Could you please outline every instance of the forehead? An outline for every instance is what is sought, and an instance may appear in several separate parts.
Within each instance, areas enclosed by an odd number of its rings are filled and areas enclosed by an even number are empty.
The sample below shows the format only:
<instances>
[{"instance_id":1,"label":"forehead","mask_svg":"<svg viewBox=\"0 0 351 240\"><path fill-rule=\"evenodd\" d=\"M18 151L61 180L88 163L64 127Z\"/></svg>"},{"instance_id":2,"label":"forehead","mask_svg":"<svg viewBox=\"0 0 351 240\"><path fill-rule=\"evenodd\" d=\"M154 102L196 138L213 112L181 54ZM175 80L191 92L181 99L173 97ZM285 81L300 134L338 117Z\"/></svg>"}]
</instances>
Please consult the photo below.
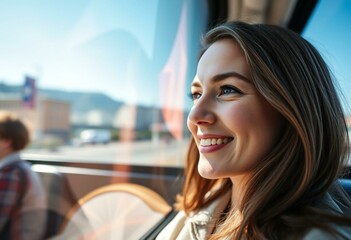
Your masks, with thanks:
<instances>
[{"instance_id":1,"label":"forehead","mask_svg":"<svg viewBox=\"0 0 351 240\"><path fill-rule=\"evenodd\" d=\"M246 77L246 78L251 79L249 75L249 68L246 59L242 50L234 40L230 39L222 39L212 44L203 54L200 59L198 63L197 72L197 77L201 79L210 77L219 74L227 72L236 72Z\"/></svg>"}]
</instances>

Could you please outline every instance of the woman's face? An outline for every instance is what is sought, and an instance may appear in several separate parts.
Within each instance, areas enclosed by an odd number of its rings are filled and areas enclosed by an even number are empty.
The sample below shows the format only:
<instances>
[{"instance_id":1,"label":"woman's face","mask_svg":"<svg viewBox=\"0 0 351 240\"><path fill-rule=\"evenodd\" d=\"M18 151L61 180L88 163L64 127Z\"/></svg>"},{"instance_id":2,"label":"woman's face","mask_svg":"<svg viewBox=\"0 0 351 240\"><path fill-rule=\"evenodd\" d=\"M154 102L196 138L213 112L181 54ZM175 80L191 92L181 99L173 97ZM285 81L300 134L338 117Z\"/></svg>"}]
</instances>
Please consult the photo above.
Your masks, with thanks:
<instances>
[{"instance_id":1,"label":"woman's face","mask_svg":"<svg viewBox=\"0 0 351 240\"><path fill-rule=\"evenodd\" d=\"M202 56L198 64L197 73L192 83L191 91L194 103L188 117L188 127L194 138L200 154L198 169L200 175L206 178L213 179L236 176L250 173L256 163L262 159L272 148L276 143L282 130L283 118L265 99L257 90L251 81L249 68L242 51L233 40L225 39L216 42L210 46Z\"/></svg>"},{"instance_id":2,"label":"woman's face","mask_svg":"<svg viewBox=\"0 0 351 240\"><path fill-rule=\"evenodd\" d=\"M6 156L12 151L11 148L11 142L7 139L0 137L0 159Z\"/></svg>"}]
</instances>

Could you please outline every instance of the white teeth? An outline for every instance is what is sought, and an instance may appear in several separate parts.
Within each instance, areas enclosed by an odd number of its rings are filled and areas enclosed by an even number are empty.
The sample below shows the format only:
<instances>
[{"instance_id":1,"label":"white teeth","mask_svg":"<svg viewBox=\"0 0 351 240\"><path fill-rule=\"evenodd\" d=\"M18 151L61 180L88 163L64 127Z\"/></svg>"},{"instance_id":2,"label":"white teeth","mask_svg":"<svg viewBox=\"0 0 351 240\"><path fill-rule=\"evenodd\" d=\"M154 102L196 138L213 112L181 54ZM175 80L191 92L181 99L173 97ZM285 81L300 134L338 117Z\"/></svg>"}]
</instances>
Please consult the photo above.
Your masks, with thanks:
<instances>
[{"instance_id":1,"label":"white teeth","mask_svg":"<svg viewBox=\"0 0 351 240\"><path fill-rule=\"evenodd\" d=\"M201 139L200 141L200 145L203 146L219 145L228 143L230 139L228 138L208 138L206 139Z\"/></svg>"}]
</instances>

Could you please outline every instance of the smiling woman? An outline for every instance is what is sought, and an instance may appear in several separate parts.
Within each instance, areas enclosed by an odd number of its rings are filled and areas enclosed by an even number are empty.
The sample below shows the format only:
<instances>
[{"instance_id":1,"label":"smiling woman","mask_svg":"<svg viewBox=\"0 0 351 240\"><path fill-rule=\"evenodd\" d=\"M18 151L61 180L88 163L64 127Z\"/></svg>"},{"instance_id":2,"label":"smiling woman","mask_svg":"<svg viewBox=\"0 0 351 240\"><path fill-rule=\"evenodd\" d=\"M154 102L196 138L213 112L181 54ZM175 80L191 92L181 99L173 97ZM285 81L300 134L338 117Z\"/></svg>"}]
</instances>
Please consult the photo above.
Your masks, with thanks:
<instances>
[{"instance_id":1,"label":"smiling woman","mask_svg":"<svg viewBox=\"0 0 351 240\"><path fill-rule=\"evenodd\" d=\"M251 80L250 72L243 53L237 44L232 39L223 39L212 44L203 54L198 64L197 76L193 82L191 91L194 95L194 105L188 117L188 127L194 137L200 153L198 170L201 176L207 178L227 178L244 173L253 167L259 159L263 158L266 154L276 143L281 134L284 121L282 117L262 96L257 90Z\"/></svg>"},{"instance_id":2,"label":"smiling woman","mask_svg":"<svg viewBox=\"0 0 351 240\"><path fill-rule=\"evenodd\" d=\"M159 235L158 239L341 239L351 239L351 201L336 180L342 173L342 169L346 165L348 145L347 130L343 110L335 89L333 80L326 64L316 49L299 35L291 31L277 26L262 24L248 24L240 22L228 22L209 31L204 38L204 48L191 89L194 104L188 116L188 126L193 138L189 147L184 188L178 200L179 213L171 223Z\"/></svg>"}]
</instances>

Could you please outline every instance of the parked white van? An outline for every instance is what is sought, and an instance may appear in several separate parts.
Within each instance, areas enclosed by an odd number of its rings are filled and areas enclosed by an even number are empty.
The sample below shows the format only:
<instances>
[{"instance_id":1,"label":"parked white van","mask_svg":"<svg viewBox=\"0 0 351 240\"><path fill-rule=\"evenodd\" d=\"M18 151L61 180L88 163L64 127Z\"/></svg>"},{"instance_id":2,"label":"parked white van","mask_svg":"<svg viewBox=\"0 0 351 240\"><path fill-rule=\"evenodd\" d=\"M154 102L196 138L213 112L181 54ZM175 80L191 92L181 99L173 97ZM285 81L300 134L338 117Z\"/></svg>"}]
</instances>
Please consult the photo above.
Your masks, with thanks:
<instances>
[{"instance_id":1,"label":"parked white van","mask_svg":"<svg viewBox=\"0 0 351 240\"><path fill-rule=\"evenodd\" d=\"M111 140L111 134L109 130L103 129L85 129L87 130L83 130L80 134L80 140L81 144L96 144L100 143L105 144L109 143Z\"/></svg>"}]
</instances>

